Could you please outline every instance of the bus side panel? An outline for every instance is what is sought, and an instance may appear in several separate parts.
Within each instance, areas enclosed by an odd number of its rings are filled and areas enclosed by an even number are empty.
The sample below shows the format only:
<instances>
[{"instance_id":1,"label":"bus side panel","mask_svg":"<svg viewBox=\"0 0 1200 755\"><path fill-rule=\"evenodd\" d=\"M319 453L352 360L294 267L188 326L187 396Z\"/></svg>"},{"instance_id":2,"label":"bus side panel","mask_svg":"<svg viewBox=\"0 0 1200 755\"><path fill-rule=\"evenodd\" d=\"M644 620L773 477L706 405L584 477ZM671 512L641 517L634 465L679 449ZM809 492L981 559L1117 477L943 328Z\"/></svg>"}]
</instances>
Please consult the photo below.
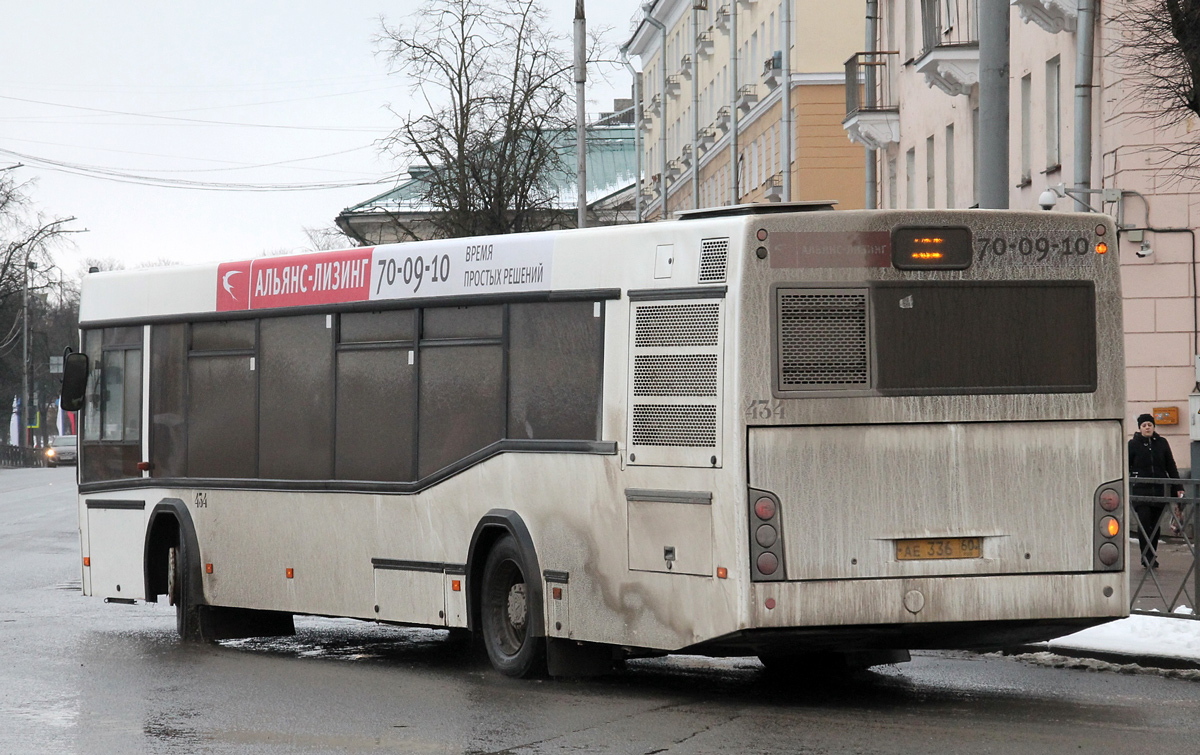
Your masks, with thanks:
<instances>
[{"instance_id":1,"label":"bus side panel","mask_svg":"<svg viewBox=\"0 0 1200 755\"><path fill-rule=\"evenodd\" d=\"M104 598L144 599L145 588L143 574L145 524L145 510L124 508L108 508L84 505L83 510L86 527L87 547L84 552L89 560L89 566L84 567L88 577L85 581L85 594Z\"/></svg>"}]
</instances>

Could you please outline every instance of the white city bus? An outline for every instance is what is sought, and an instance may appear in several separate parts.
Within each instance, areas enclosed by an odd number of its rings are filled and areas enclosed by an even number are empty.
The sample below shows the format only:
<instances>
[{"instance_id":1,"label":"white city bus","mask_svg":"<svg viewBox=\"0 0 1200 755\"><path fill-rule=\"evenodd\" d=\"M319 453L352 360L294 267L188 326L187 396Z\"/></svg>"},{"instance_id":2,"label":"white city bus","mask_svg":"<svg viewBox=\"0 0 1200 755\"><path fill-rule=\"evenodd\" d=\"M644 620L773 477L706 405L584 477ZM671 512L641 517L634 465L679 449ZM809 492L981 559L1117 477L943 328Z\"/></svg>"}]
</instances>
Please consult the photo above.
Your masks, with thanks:
<instances>
[{"instance_id":1,"label":"white city bus","mask_svg":"<svg viewBox=\"0 0 1200 755\"><path fill-rule=\"evenodd\" d=\"M572 672L625 657L680 652L720 656L759 655L769 667L824 653L874 664L920 648L986 648L1043 639L1127 615L1122 312L1114 226L1100 215L977 211L836 211L816 203L702 210L656 224L392 245L196 266L90 274L80 302L83 351L92 359L80 437L79 508L84 593L118 602L170 600L185 638L216 638L289 633L297 613L466 630L481 635L496 668L511 675Z\"/></svg>"}]
</instances>

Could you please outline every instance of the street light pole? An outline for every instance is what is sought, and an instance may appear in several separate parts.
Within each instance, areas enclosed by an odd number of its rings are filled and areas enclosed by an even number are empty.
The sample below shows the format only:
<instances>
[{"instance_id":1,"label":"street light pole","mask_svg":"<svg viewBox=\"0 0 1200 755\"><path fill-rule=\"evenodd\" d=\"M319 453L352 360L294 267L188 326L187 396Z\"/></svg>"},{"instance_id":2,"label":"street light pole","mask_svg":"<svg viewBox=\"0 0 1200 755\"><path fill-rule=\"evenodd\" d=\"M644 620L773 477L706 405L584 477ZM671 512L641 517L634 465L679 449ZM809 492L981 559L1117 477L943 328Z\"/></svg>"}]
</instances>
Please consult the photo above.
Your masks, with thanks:
<instances>
[{"instance_id":1,"label":"street light pole","mask_svg":"<svg viewBox=\"0 0 1200 755\"><path fill-rule=\"evenodd\" d=\"M22 448L29 445L27 436L29 423L28 411L29 399L29 354L28 331L28 301L29 271L34 263L30 261L27 254L24 269L23 297L22 332L23 355L22 364L22 378L23 382L20 417L20 440L18 444Z\"/></svg>"}]
</instances>

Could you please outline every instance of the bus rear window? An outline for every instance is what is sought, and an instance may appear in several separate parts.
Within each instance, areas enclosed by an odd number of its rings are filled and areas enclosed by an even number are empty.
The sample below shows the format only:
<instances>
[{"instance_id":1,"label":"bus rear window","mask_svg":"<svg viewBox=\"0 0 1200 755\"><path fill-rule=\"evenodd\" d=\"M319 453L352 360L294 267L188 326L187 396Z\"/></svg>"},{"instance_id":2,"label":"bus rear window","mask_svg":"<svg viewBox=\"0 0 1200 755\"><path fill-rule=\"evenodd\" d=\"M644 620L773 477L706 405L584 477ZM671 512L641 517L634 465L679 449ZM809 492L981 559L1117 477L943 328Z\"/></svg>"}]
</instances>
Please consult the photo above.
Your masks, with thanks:
<instances>
[{"instance_id":1,"label":"bus rear window","mask_svg":"<svg viewBox=\"0 0 1200 755\"><path fill-rule=\"evenodd\" d=\"M1094 285L1087 281L960 283L881 283L871 287L873 338L876 356L875 385L884 394L1087 392L1096 390L1096 337Z\"/></svg>"}]
</instances>

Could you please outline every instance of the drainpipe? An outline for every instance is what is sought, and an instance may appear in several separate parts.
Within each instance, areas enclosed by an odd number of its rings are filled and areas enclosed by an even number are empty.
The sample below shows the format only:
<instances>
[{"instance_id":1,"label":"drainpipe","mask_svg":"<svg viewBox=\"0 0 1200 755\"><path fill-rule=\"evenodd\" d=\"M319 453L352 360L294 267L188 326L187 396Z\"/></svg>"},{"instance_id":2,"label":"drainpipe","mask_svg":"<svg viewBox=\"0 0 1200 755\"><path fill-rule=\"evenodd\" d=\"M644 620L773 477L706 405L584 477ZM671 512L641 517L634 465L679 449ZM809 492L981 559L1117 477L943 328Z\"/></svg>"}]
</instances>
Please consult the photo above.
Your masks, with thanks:
<instances>
[{"instance_id":1,"label":"drainpipe","mask_svg":"<svg viewBox=\"0 0 1200 755\"><path fill-rule=\"evenodd\" d=\"M737 100L739 86L738 69L738 49L737 36L738 0L730 0L730 61L731 83L731 120L730 163L731 177L730 184L732 195L731 204L735 205L739 203L740 195L738 163L739 111Z\"/></svg>"},{"instance_id":2,"label":"drainpipe","mask_svg":"<svg viewBox=\"0 0 1200 755\"><path fill-rule=\"evenodd\" d=\"M586 114L585 110L586 82L586 26L584 0L576 0L574 24L574 77L576 86L577 174L577 228L585 228L587 219L586 174Z\"/></svg>"},{"instance_id":3,"label":"drainpipe","mask_svg":"<svg viewBox=\"0 0 1200 755\"><path fill-rule=\"evenodd\" d=\"M1010 6L1007 2L992 1L978 3L980 67L979 86L980 99L979 128L980 135L977 168L980 172L980 188L979 207L987 209L1007 209L1009 205L1008 177L1009 157L1009 68Z\"/></svg>"},{"instance_id":4,"label":"drainpipe","mask_svg":"<svg viewBox=\"0 0 1200 755\"><path fill-rule=\"evenodd\" d=\"M1095 0L1078 0L1077 39L1074 127L1074 183L1077 190L1076 196L1082 199L1091 211L1091 195L1087 192L1091 187L1092 155L1092 102Z\"/></svg>"},{"instance_id":5,"label":"drainpipe","mask_svg":"<svg viewBox=\"0 0 1200 755\"><path fill-rule=\"evenodd\" d=\"M782 69L781 73L783 88L781 95L782 140L785 146L783 168L782 202L790 202L792 198L792 175L791 168L794 152L792 110L791 105L791 59L792 21L791 16L793 0L783 0L781 13L783 30L782 39Z\"/></svg>"},{"instance_id":6,"label":"drainpipe","mask_svg":"<svg viewBox=\"0 0 1200 755\"><path fill-rule=\"evenodd\" d=\"M667 205L668 201L666 180L667 150L667 125L666 110L667 106L666 81L667 77L666 70L667 32L666 26L654 18L649 10L645 14L645 20L660 31L661 39L660 66L660 121L659 125L660 137L660 191L661 211L660 220L668 220Z\"/></svg>"},{"instance_id":7,"label":"drainpipe","mask_svg":"<svg viewBox=\"0 0 1200 755\"><path fill-rule=\"evenodd\" d=\"M877 77L876 67L872 65L876 59L877 42L878 0L867 0L866 9L866 41L867 61L865 83L865 102L869 109L877 106L875 86ZM865 148L865 209L877 209L878 180L877 171L877 152L871 148Z\"/></svg>"},{"instance_id":8,"label":"drainpipe","mask_svg":"<svg viewBox=\"0 0 1200 755\"><path fill-rule=\"evenodd\" d=\"M636 222L642 222L641 190L642 172L642 145L641 96L640 77L629 61L627 54L629 44L625 43L619 50L622 62L630 74L633 82L633 105L635 132L635 208Z\"/></svg>"},{"instance_id":9,"label":"drainpipe","mask_svg":"<svg viewBox=\"0 0 1200 755\"><path fill-rule=\"evenodd\" d=\"M692 135L691 144L693 208L698 210L701 206L700 199L699 160L698 147L699 115L698 62L698 47L697 43L698 29L697 10L693 1L690 30L692 41L691 66L691 86L692 92L691 115L691 131Z\"/></svg>"}]
</instances>

